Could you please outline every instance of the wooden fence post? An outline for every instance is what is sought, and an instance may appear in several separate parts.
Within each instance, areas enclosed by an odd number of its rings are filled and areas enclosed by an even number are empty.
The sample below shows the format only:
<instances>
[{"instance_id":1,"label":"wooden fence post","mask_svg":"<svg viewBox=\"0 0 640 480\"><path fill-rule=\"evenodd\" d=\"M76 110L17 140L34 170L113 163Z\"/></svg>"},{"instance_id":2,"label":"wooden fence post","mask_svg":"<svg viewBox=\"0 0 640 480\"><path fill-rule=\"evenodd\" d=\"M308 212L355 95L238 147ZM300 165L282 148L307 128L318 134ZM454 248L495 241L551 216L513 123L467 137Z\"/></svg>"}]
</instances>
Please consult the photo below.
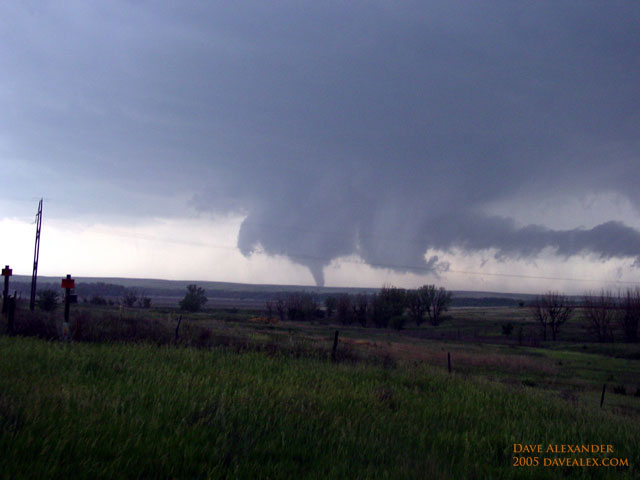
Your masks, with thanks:
<instances>
[{"instance_id":1,"label":"wooden fence post","mask_svg":"<svg viewBox=\"0 0 640 480\"><path fill-rule=\"evenodd\" d=\"M335 332L333 345L332 350L332 361L336 361L336 356L338 341L339 332L337 329Z\"/></svg>"},{"instance_id":2,"label":"wooden fence post","mask_svg":"<svg viewBox=\"0 0 640 480\"><path fill-rule=\"evenodd\" d=\"M604 385L603 383L602 393L601 395L600 408L602 408L604 400L606 387L606 382Z\"/></svg>"},{"instance_id":3,"label":"wooden fence post","mask_svg":"<svg viewBox=\"0 0 640 480\"><path fill-rule=\"evenodd\" d=\"M177 344L179 337L179 330L182 319L182 315L180 315L178 320L175 332L175 341Z\"/></svg>"},{"instance_id":4,"label":"wooden fence post","mask_svg":"<svg viewBox=\"0 0 640 480\"><path fill-rule=\"evenodd\" d=\"M449 375L451 372L451 358L450 353L449 351L447 355L448 365L448 369Z\"/></svg>"},{"instance_id":5,"label":"wooden fence post","mask_svg":"<svg viewBox=\"0 0 640 480\"><path fill-rule=\"evenodd\" d=\"M64 318L62 331L64 340L70 340L71 338L70 334L69 319L70 315L71 293L71 289L75 288L75 279L72 278L70 274L67 274L65 279L64 277L61 282L61 288L65 289L64 306Z\"/></svg>"},{"instance_id":6,"label":"wooden fence post","mask_svg":"<svg viewBox=\"0 0 640 480\"><path fill-rule=\"evenodd\" d=\"M12 269L7 264L3 270L2 268L2 275L4 278L3 299L2 302L2 312L3 314L8 312L7 307L8 296L9 288L9 278L12 274Z\"/></svg>"},{"instance_id":7,"label":"wooden fence post","mask_svg":"<svg viewBox=\"0 0 640 480\"><path fill-rule=\"evenodd\" d=\"M14 323L16 304L16 297L15 294L12 298L11 296L6 297L6 310L8 322L7 326L8 334L13 337L14 333Z\"/></svg>"}]
</instances>

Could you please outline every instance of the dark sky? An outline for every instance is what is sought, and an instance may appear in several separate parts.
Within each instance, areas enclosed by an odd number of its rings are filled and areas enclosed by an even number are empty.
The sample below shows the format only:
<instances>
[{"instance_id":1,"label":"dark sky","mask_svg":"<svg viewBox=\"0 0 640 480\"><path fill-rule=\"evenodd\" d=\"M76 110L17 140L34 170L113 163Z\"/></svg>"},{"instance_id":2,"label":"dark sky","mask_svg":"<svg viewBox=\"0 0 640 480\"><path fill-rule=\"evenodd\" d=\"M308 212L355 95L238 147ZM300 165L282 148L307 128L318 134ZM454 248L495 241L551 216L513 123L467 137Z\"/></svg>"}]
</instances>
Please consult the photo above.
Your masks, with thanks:
<instances>
[{"instance_id":1,"label":"dark sky","mask_svg":"<svg viewBox=\"0 0 640 480\"><path fill-rule=\"evenodd\" d=\"M498 271L500 262L525 262L529 274L545 276L534 261L589 263L594 274L607 275L596 267L614 259L627 278L639 280L634 263L640 260L640 5L633 1L446 2L428 2L120 2L6 2L0 8L0 166L8 175L0 202L0 218L32 217L36 197L46 197L52 219L121 226L153 219L212 218L233 214L242 219L236 245L247 258L257 247L262 254L281 255L310 268L317 283L324 283L324 269L335 259L356 256L373 267L404 271L437 269L442 275L462 257L492 258Z\"/></svg>"}]
</instances>

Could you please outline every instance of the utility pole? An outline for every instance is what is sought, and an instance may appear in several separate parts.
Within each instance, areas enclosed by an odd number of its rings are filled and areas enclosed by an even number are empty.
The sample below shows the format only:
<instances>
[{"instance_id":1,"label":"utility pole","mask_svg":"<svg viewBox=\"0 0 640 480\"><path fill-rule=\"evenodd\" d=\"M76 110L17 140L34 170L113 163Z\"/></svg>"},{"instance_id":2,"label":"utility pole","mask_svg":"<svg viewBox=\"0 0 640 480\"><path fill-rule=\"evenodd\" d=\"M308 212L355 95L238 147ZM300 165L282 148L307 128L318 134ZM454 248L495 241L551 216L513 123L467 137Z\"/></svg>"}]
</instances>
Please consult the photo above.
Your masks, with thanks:
<instances>
[{"instance_id":1,"label":"utility pole","mask_svg":"<svg viewBox=\"0 0 640 480\"><path fill-rule=\"evenodd\" d=\"M30 310L33 311L35 306L36 287L37 277L37 271L39 255L40 238L42 218L42 213L43 199L41 198L38 205L38 211L36 217L36 233L34 254L34 258L32 278L31 285L30 306Z\"/></svg>"}]
</instances>

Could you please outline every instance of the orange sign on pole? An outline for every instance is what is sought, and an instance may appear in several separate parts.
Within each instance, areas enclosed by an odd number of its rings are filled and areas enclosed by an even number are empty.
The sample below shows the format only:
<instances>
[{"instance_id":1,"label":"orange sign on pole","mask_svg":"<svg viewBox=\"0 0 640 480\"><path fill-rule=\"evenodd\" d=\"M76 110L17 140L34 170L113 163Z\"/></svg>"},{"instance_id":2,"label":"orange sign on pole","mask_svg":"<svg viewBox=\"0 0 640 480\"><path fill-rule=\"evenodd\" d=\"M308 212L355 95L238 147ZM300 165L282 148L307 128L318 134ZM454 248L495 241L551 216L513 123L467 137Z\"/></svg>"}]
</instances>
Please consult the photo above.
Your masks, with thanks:
<instances>
[{"instance_id":1,"label":"orange sign on pole","mask_svg":"<svg viewBox=\"0 0 640 480\"><path fill-rule=\"evenodd\" d=\"M75 279L68 278L64 278L61 282L61 287L67 289L75 288Z\"/></svg>"},{"instance_id":2,"label":"orange sign on pole","mask_svg":"<svg viewBox=\"0 0 640 480\"><path fill-rule=\"evenodd\" d=\"M12 269L7 266L6 267L2 269L2 276L12 276Z\"/></svg>"}]
</instances>

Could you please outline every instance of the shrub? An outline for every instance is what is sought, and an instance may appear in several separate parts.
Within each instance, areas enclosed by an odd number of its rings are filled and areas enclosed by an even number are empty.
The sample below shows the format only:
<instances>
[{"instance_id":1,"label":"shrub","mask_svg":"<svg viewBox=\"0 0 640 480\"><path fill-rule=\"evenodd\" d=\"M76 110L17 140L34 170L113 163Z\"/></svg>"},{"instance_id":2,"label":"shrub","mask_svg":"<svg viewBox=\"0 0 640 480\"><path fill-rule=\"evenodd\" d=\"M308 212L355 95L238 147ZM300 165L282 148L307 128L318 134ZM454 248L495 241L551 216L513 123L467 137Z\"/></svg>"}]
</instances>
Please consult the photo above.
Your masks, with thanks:
<instances>
[{"instance_id":1,"label":"shrub","mask_svg":"<svg viewBox=\"0 0 640 480\"><path fill-rule=\"evenodd\" d=\"M326 309L326 314L327 318L331 318L333 315L333 313L337 306L338 301L336 297L332 296L328 296L330 297L325 298L324 302Z\"/></svg>"},{"instance_id":2,"label":"shrub","mask_svg":"<svg viewBox=\"0 0 640 480\"><path fill-rule=\"evenodd\" d=\"M275 304L273 300L267 300L265 303L265 310L266 318L270 320L271 319L273 318L273 314L275 309Z\"/></svg>"},{"instance_id":3,"label":"shrub","mask_svg":"<svg viewBox=\"0 0 640 480\"><path fill-rule=\"evenodd\" d=\"M15 327L15 334L26 336L33 336L46 339L53 339L58 337L58 334L55 321L52 315L48 315L35 311L21 311L19 321L16 322Z\"/></svg>"},{"instance_id":4,"label":"shrub","mask_svg":"<svg viewBox=\"0 0 640 480\"><path fill-rule=\"evenodd\" d=\"M196 312L201 310L201 309L207 301L204 289L193 284L187 286L187 292L184 298L179 302L180 309L192 312Z\"/></svg>"},{"instance_id":5,"label":"shrub","mask_svg":"<svg viewBox=\"0 0 640 480\"><path fill-rule=\"evenodd\" d=\"M401 330L404 326L405 322L405 317L401 316L396 316L391 319L391 324L393 328L397 330Z\"/></svg>"},{"instance_id":6,"label":"shrub","mask_svg":"<svg viewBox=\"0 0 640 480\"><path fill-rule=\"evenodd\" d=\"M58 294L55 290L51 289L46 289L38 293L38 307L42 310L48 312L53 312L57 308L58 302Z\"/></svg>"},{"instance_id":7,"label":"shrub","mask_svg":"<svg viewBox=\"0 0 640 480\"><path fill-rule=\"evenodd\" d=\"M625 340L632 342L638 341L638 328L640 324L640 288L636 288L635 290L627 289L620 301L622 308L622 313L619 317L619 322L624 334Z\"/></svg>"},{"instance_id":8,"label":"shrub","mask_svg":"<svg viewBox=\"0 0 640 480\"><path fill-rule=\"evenodd\" d=\"M286 301L286 306L287 316L289 320L310 320L316 315L317 305L315 300L311 294L304 292L294 292L289 294Z\"/></svg>"},{"instance_id":9,"label":"shrub","mask_svg":"<svg viewBox=\"0 0 640 480\"><path fill-rule=\"evenodd\" d=\"M616 394L622 395L626 395L626 389L624 385L617 385L619 386L614 386L613 391Z\"/></svg>"},{"instance_id":10,"label":"shrub","mask_svg":"<svg viewBox=\"0 0 640 480\"><path fill-rule=\"evenodd\" d=\"M402 316L405 308L406 290L400 288L383 286L373 299L373 315L375 325L379 328L387 328L392 318Z\"/></svg>"},{"instance_id":11,"label":"shrub","mask_svg":"<svg viewBox=\"0 0 640 480\"><path fill-rule=\"evenodd\" d=\"M336 305L337 313L337 317L340 322L345 325L352 323L353 319L352 314L352 300L350 295L345 293L340 295L337 300L337 307Z\"/></svg>"},{"instance_id":12,"label":"shrub","mask_svg":"<svg viewBox=\"0 0 640 480\"><path fill-rule=\"evenodd\" d=\"M128 307L134 307L137 301L138 297L137 291L134 289L128 289L124 296L123 297L123 304Z\"/></svg>"},{"instance_id":13,"label":"shrub","mask_svg":"<svg viewBox=\"0 0 640 480\"><path fill-rule=\"evenodd\" d=\"M107 305L107 300L102 297L98 295L93 295L95 296L92 296L89 303L92 305L103 306L103 305Z\"/></svg>"},{"instance_id":14,"label":"shrub","mask_svg":"<svg viewBox=\"0 0 640 480\"><path fill-rule=\"evenodd\" d=\"M513 323L509 322L507 323L502 325L502 334L506 336L510 336L514 328L514 327Z\"/></svg>"},{"instance_id":15,"label":"shrub","mask_svg":"<svg viewBox=\"0 0 640 480\"><path fill-rule=\"evenodd\" d=\"M284 322L286 315L286 303L284 299L280 297L278 297L275 302L275 306L274 306L278 319L282 322Z\"/></svg>"},{"instance_id":16,"label":"shrub","mask_svg":"<svg viewBox=\"0 0 640 480\"><path fill-rule=\"evenodd\" d=\"M362 327L366 327L369 308L369 295L361 293L356 296L353 302L352 309L356 320Z\"/></svg>"},{"instance_id":17,"label":"shrub","mask_svg":"<svg viewBox=\"0 0 640 480\"><path fill-rule=\"evenodd\" d=\"M142 308L147 309L151 307L151 300L145 293L141 294L138 300L138 305Z\"/></svg>"}]
</instances>

